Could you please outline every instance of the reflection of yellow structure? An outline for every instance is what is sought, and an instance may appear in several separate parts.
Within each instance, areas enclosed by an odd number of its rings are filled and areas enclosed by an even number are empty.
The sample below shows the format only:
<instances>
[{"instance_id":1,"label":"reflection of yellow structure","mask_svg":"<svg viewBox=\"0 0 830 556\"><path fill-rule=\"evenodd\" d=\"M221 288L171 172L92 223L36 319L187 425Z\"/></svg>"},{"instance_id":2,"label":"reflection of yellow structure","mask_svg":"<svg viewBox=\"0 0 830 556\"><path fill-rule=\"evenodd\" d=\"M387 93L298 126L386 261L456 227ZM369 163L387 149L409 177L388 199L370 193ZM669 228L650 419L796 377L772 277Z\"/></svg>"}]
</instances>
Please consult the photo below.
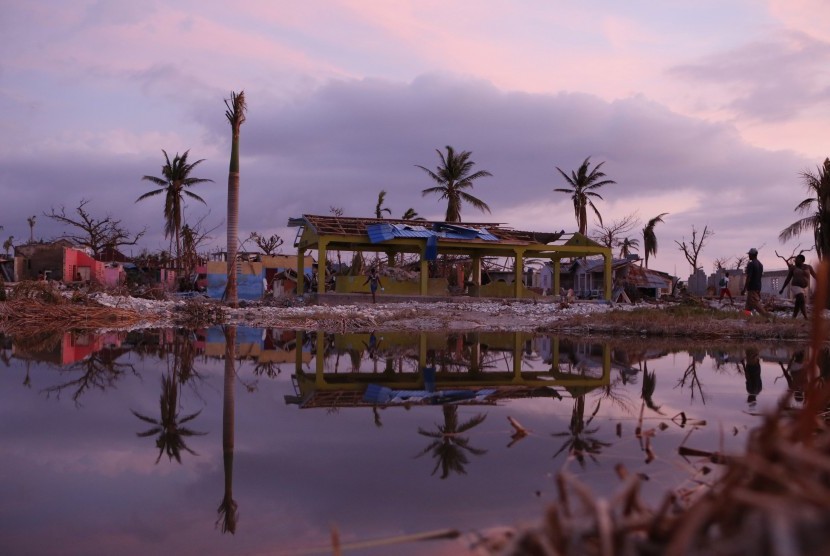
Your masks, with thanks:
<instances>
[{"instance_id":1,"label":"reflection of yellow structure","mask_svg":"<svg viewBox=\"0 0 830 556\"><path fill-rule=\"evenodd\" d=\"M290 348L282 347L277 347L273 349L268 349L260 342L241 342L237 344L236 355L238 359L250 359L260 363L273 363L278 364L296 362L303 364L309 364L312 359L312 353L302 351L302 344L299 342L292 344ZM220 358L225 358L225 341L213 341L205 343L205 356Z\"/></svg>"},{"instance_id":2,"label":"reflection of yellow structure","mask_svg":"<svg viewBox=\"0 0 830 556\"><path fill-rule=\"evenodd\" d=\"M553 341L553 363L544 370L535 370L523 365L523 351L532 335L519 332L501 333L474 333L458 335L419 333L414 340L412 335L384 332L381 337L370 340L370 334L337 335L331 346L340 351L350 351L362 359L364 352L373 341L379 351L374 356L375 360L390 360L390 353L410 353L413 365L417 360L417 370L405 372L388 367L384 370L334 372L326 369L326 358L322 352L327 335L319 330L316 334L317 351L313 374L305 371L301 359L296 360L295 382L298 396L293 400L303 407L320 407L370 405L362 402L362 395L370 383L400 390L422 390L428 388L422 368L429 366L436 367L434 390L496 388L494 399L558 395L553 390L585 392L610 383L611 349L607 344L585 345L561 354L558 340ZM483 359L483 353L500 353L499 363L510 363L510 370L494 370ZM435 351L440 351L447 357L441 363L435 364Z\"/></svg>"}]
</instances>

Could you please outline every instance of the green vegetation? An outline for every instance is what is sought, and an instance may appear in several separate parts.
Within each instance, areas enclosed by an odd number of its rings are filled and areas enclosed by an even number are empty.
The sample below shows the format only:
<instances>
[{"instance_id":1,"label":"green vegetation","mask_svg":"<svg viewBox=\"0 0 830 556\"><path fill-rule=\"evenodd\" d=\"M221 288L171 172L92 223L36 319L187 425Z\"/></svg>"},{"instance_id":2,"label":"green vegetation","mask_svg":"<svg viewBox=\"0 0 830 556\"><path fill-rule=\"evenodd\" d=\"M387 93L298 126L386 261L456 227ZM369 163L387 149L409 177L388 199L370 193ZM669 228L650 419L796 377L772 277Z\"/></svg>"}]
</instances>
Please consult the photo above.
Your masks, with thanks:
<instances>
[{"instance_id":1,"label":"green vegetation","mask_svg":"<svg viewBox=\"0 0 830 556\"><path fill-rule=\"evenodd\" d=\"M446 146L446 157L440 150L436 150L439 156L441 163L434 172L423 166L415 165L427 173L439 185L422 190L422 195L439 194L441 199L447 199L446 222L461 222L461 202L466 202L482 212L490 212L489 206L482 200L468 193L463 189L472 189L474 181L480 178L492 176L491 172L481 170L471 174L474 163L470 160L471 152L465 150L457 155L452 146Z\"/></svg>"}]
</instances>

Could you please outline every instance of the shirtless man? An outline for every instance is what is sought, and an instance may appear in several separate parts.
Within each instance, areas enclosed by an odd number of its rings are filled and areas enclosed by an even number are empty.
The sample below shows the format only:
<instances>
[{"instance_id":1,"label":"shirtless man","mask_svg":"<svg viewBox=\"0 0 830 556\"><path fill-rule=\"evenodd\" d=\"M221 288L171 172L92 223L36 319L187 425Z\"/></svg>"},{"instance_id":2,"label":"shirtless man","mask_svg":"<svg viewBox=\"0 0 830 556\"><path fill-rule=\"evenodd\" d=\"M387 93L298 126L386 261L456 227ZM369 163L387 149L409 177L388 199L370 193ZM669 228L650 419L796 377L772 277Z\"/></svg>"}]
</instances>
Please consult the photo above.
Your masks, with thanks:
<instances>
[{"instance_id":1,"label":"shirtless man","mask_svg":"<svg viewBox=\"0 0 830 556\"><path fill-rule=\"evenodd\" d=\"M807 320L806 305L806 295L809 291L810 277L816 278L816 274L811 266L805 263L805 257L801 254L796 256L794 265L789 267L789 272L779 293L783 294L784 290L789 283L792 282L791 289L794 295L794 309L792 317L793 319L797 318L799 311Z\"/></svg>"}]
</instances>

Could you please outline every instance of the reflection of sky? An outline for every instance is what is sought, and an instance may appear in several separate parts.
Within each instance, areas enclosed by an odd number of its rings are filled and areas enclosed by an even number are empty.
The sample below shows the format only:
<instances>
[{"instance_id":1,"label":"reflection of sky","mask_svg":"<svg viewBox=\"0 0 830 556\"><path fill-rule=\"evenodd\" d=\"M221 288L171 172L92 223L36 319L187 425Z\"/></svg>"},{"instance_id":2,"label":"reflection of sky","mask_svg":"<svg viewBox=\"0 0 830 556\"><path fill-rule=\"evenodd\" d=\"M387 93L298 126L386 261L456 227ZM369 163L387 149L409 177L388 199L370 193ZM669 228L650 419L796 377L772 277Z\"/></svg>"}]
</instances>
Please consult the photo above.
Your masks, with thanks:
<instances>
[{"instance_id":1,"label":"reflection of sky","mask_svg":"<svg viewBox=\"0 0 830 556\"><path fill-rule=\"evenodd\" d=\"M612 467L621 461L631 472L647 473L646 495L655 500L685 477L676 449L689 430L667 419L683 411L690 420L707 420L685 443L703 450L740 449L757 417L749 416L743 375L729 362L716 373L713 359L706 355L696 367L705 397L677 384L693 359L684 351L647 362L658 378L654 398L664 416L645 409L645 429L664 421L670 426L651 440L657 459L648 465L634 433L640 408L641 373L623 385L616 369L610 373L617 404L596 389L586 396L585 419L601 404L589 428L598 427L595 437L612 445L582 469L563 454L553 457L568 436L551 436L568 430L574 400L536 399L507 401L498 406L459 406L459 423L485 412L486 420L467 434L473 447L488 450L483 456L468 455L467 475L430 476L435 463L430 454L415 457L431 443L417 429L435 430L444 421L440 406L380 409L382 427L376 427L371 408L301 409L285 403L283 396L294 394L289 365L274 379L253 376L251 362L242 363L236 384L234 496L240 507L237 535L222 535L214 526L223 492L222 428L223 362L197 357L196 368L201 376L182 388L181 415L203 410L189 426L207 434L186 439L197 455L184 453L182 465L163 457L157 466L154 439L135 436L151 427L135 418L130 409L157 419L162 376L168 365L150 356L123 355L119 361L134 363L136 374L128 373L107 390L88 390L75 405L69 392L47 397L42 390L70 380L74 375L50 365L30 363L31 386L23 386L27 363L16 359L0 373L0 433L3 464L0 468L0 554L272 553L281 548L327 544L330 525L336 524L343 542L453 527L463 531L541 519L543 506L555 499L553 475L565 467L587 482L596 493L610 495L619 484ZM777 363L762 362L763 387L756 409L770 408L787 387ZM509 416L519 420L532 434L510 448ZM414 545L411 553L434 551L434 545Z\"/></svg>"}]
</instances>

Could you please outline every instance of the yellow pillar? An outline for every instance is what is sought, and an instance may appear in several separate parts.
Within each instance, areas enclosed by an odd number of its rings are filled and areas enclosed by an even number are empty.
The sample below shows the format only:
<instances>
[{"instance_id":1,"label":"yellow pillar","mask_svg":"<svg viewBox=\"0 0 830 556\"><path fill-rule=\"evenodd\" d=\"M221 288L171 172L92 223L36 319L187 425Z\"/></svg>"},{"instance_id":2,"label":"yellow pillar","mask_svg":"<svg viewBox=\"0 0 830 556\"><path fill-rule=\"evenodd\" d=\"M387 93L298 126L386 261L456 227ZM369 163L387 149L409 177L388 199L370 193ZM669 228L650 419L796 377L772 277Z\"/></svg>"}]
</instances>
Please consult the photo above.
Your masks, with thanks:
<instances>
[{"instance_id":1,"label":"yellow pillar","mask_svg":"<svg viewBox=\"0 0 830 556\"><path fill-rule=\"evenodd\" d=\"M428 262L425 258L425 252L426 251L422 250L420 256L420 295L426 296L428 292Z\"/></svg>"},{"instance_id":2,"label":"yellow pillar","mask_svg":"<svg viewBox=\"0 0 830 556\"><path fill-rule=\"evenodd\" d=\"M521 373L522 353L522 337L520 332L514 332L513 335L514 339L513 352L513 371L514 375L513 380L514 383L521 383L522 381Z\"/></svg>"},{"instance_id":3,"label":"yellow pillar","mask_svg":"<svg viewBox=\"0 0 830 556\"><path fill-rule=\"evenodd\" d=\"M474 255L472 259L471 281L474 285L475 296L478 297L480 296L481 281L481 255Z\"/></svg>"},{"instance_id":4,"label":"yellow pillar","mask_svg":"<svg viewBox=\"0 0 830 556\"><path fill-rule=\"evenodd\" d=\"M326 281L326 268L327 246L327 241L320 240L318 246L318 276L317 293L321 295L325 293Z\"/></svg>"},{"instance_id":5,"label":"yellow pillar","mask_svg":"<svg viewBox=\"0 0 830 556\"><path fill-rule=\"evenodd\" d=\"M514 297L518 299L522 297L523 267L524 249L514 249L515 256L514 277Z\"/></svg>"},{"instance_id":6,"label":"yellow pillar","mask_svg":"<svg viewBox=\"0 0 830 556\"><path fill-rule=\"evenodd\" d=\"M315 355L315 386L324 386L326 383L324 376L324 371L325 355L323 347L325 344L324 332L320 331L316 331L316 343L317 349ZM296 347L298 353L297 357L300 362L302 361L302 344L300 343L302 339L301 333L298 333L298 337Z\"/></svg>"},{"instance_id":7,"label":"yellow pillar","mask_svg":"<svg viewBox=\"0 0 830 556\"><path fill-rule=\"evenodd\" d=\"M612 293L612 260L610 251L609 251L603 255L605 264L604 266L605 272L604 271L605 283L605 300L610 302Z\"/></svg>"},{"instance_id":8,"label":"yellow pillar","mask_svg":"<svg viewBox=\"0 0 830 556\"><path fill-rule=\"evenodd\" d=\"M553 286L553 295L560 295L561 283L560 277L561 271L561 259L557 258L552 260L553 264L552 266L553 278L552 282Z\"/></svg>"},{"instance_id":9,"label":"yellow pillar","mask_svg":"<svg viewBox=\"0 0 830 556\"><path fill-rule=\"evenodd\" d=\"M298 247L297 272L296 291L297 295L302 295L304 292L304 265L305 249Z\"/></svg>"}]
</instances>

